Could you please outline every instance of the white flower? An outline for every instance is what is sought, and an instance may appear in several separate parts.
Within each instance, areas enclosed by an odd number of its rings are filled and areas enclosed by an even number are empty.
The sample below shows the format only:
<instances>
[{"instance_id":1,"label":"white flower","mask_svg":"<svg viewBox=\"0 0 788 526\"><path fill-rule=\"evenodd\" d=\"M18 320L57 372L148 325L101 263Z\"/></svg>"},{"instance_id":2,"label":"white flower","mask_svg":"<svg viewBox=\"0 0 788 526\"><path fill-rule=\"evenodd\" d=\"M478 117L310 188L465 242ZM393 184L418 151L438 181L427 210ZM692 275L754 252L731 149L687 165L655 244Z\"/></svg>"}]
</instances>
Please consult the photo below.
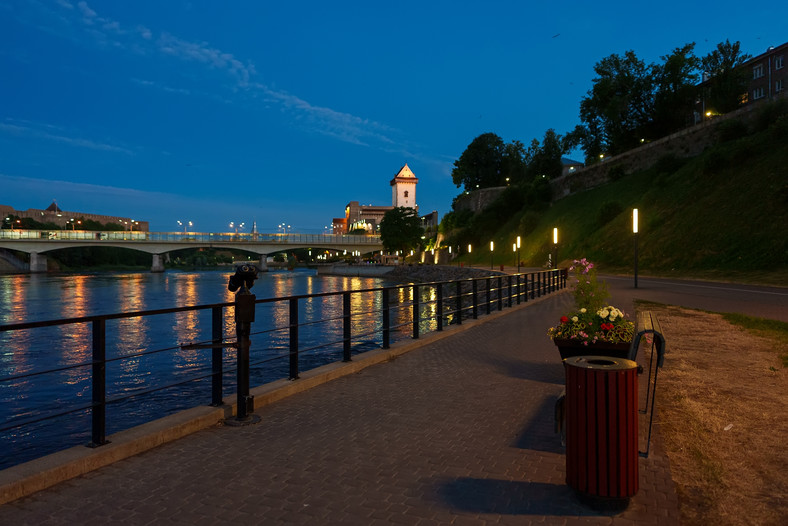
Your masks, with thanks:
<instances>
[{"instance_id":1,"label":"white flower","mask_svg":"<svg viewBox=\"0 0 788 526\"><path fill-rule=\"evenodd\" d=\"M606 307L602 309L600 309L597 313L600 317L605 318L610 314Z\"/></svg>"},{"instance_id":2,"label":"white flower","mask_svg":"<svg viewBox=\"0 0 788 526\"><path fill-rule=\"evenodd\" d=\"M570 319L574 322L578 322L578 317L576 316L574 316Z\"/></svg>"},{"instance_id":3,"label":"white flower","mask_svg":"<svg viewBox=\"0 0 788 526\"><path fill-rule=\"evenodd\" d=\"M581 308L580 311L580 313L586 313L587 311L587 309L585 308Z\"/></svg>"}]
</instances>

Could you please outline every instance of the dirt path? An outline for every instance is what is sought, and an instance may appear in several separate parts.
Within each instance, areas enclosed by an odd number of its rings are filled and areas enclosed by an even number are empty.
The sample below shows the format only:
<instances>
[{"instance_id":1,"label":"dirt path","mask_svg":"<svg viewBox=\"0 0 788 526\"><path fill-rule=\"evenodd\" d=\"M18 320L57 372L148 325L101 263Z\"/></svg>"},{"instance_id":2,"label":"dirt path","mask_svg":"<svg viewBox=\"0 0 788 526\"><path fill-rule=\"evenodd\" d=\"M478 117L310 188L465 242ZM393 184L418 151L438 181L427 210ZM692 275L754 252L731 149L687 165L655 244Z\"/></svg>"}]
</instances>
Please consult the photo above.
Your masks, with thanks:
<instances>
[{"instance_id":1,"label":"dirt path","mask_svg":"<svg viewBox=\"0 0 788 526\"><path fill-rule=\"evenodd\" d=\"M788 418L788 369L782 367L774 341L754 336L739 327L730 324L719 315L673 307L648 305L648 309L657 313L668 343L664 370L660 372L657 394L657 417L671 464L671 470L679 492L682 524L767 525L783 524L788 514Z\"/></svg>"}]
</instances>

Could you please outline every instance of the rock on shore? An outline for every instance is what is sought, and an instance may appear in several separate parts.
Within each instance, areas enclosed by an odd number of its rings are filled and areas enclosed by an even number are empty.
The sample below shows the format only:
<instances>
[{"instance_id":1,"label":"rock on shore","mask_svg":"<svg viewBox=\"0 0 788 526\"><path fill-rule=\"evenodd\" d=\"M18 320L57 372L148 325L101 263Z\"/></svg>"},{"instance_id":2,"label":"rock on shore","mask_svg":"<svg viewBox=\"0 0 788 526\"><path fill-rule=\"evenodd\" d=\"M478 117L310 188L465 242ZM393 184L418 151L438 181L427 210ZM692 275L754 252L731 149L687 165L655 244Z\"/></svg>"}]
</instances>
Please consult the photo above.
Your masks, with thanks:
<instances>
[{"instance_id":1,"label":"rock on shore","mask_svg":"<svg viewBox=\"0 0 788 526\"><path fill-rule=\"evenodd\" d=\"M385 274L385 278L405 282L413 282L422 283L444 281L450 281L471 278L502 275L503 273L484 269L460 267L444 265L401 265L394 268Z\"/></svg>"}]
</instances>

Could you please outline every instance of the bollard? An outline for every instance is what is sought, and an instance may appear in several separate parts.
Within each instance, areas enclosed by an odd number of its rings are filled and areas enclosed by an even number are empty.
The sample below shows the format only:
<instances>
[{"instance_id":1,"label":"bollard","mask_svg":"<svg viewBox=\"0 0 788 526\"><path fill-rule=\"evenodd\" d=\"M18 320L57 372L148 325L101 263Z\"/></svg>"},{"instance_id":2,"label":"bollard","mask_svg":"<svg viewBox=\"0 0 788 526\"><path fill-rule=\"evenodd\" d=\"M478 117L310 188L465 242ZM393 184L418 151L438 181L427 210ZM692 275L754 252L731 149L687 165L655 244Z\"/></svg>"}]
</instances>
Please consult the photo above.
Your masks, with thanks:
<instances>
[{"instance_id":1,"label":"bollard","mask_svg":"<svg viewBox=\"0 0 788 526\"><path fill-rule=\"evenodd\" d=\"M257 277L258 271L255 266L246 264L238 267L235 274L229 278L228 289L232 292L236 291L235 308L236 335L237 339L237 407L236 418L224 421L229 425L246 425L260 422L260 416L250 414L254 411L253 398L249 393L250 389L249 380L249 356L251 324L255 318L255 295L249 291Z\"/></svg>"}]
</instances>

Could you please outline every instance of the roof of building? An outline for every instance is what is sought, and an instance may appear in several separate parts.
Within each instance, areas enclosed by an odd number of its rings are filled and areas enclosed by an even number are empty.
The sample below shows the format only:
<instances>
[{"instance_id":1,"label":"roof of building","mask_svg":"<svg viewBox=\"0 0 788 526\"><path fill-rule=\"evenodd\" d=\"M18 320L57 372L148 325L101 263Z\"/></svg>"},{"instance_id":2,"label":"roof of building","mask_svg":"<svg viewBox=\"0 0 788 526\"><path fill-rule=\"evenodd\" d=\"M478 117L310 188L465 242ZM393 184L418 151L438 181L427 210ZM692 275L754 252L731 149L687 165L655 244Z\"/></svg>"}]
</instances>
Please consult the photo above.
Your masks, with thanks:
<instances>
[{"instance_id":1,"label":"roof of building","mask_svg":"<svg viewBox=\"0 0 788 526\"><path fill-rule=\"evenodd\" d=\"M398 172L392 180L390 184L393 186L399 179L400 183L402 179L411 179L413 180L408 182L418 183L418 180L415 175L406 163Z\"/></svg>"},{"instance_id":2,"label":"roof of building","mask_svg":"<svg viewBox=\"0 0 788 526\"><path fill-rule=\"evenodd\" d=\"M583 165L583 163L581 162L575 161L571 159L562 156L561 161L563 165Z\"/></svg>"},{"instance_id":3,"label":"roof of building","mask_svg":"<svg viewBox=\"0 0 788 526\"><path fill-rule=\"evenodd\" d=\"M56 201L53 200L52 204L44 210L51 212L62 212L62 209L61 209L57 206Z\"/></svg>"}]
</instances>

